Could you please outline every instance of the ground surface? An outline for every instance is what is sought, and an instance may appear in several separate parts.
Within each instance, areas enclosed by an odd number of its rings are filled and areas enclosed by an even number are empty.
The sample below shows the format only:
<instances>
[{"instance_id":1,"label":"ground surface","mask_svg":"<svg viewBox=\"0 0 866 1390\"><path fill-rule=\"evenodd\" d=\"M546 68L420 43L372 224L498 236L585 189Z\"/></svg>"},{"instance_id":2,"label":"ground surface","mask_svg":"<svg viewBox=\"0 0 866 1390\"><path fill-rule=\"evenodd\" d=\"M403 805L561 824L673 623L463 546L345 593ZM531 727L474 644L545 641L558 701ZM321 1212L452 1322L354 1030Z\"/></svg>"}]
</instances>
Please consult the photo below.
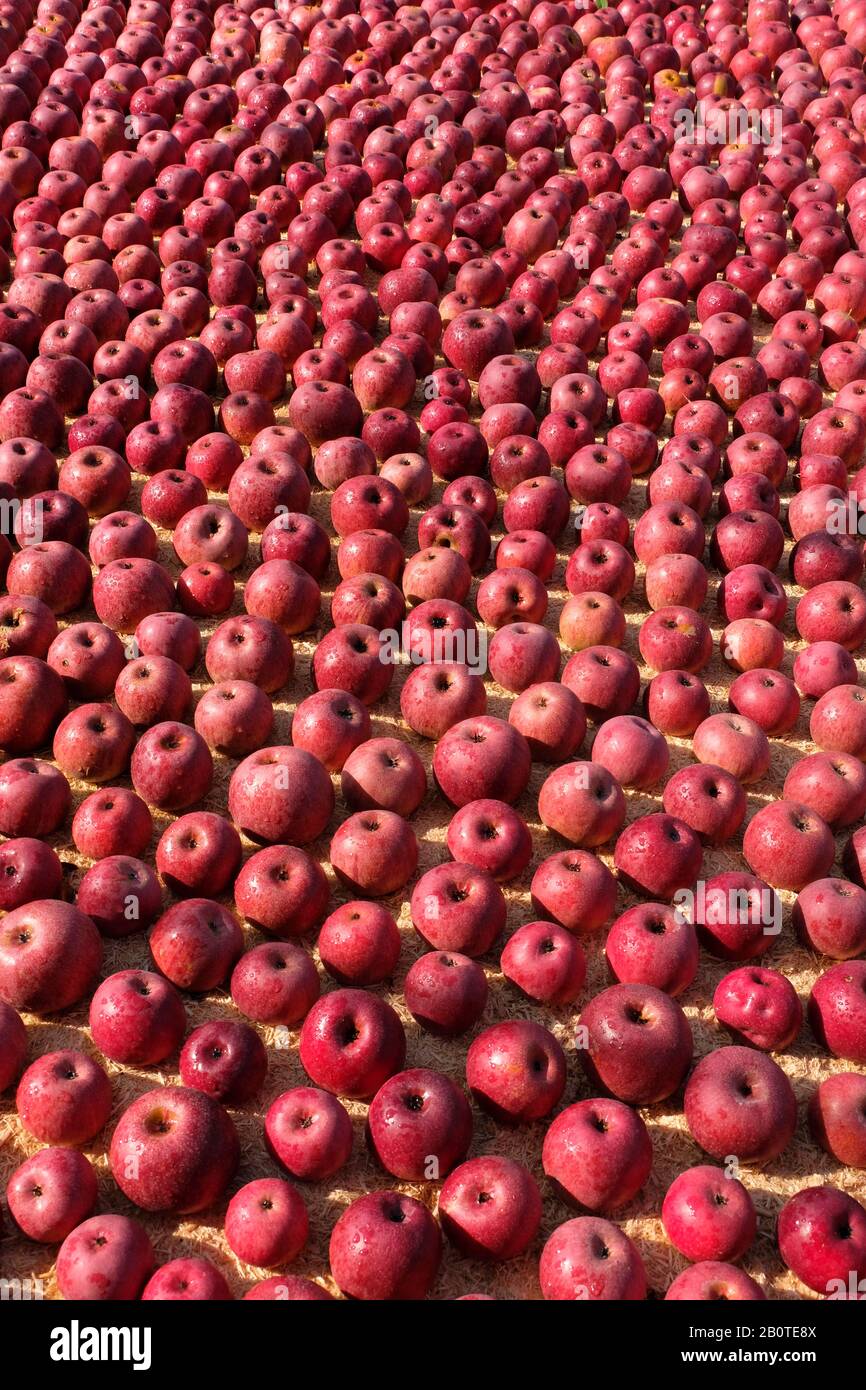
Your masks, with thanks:
<instances>
[{"instance_id":1,"label":"ground surface","mask_svg":"<svg viewBox=\"0 0 866 1390\"><path fill-rule=\"evenodd\" d=\"M551 1028L563 1044L568 1059L568 1083L561 1107L591 1095L573 1043L580 1006L556 1011L531 1005L504 980L497 966L501 948L512 931L534 917L528 890L534 869L544 857L566 846L539 823L536 796L549 769L535 764L529 787L516 806L531 828L535 852L528 870L505 889L508 907L507 933L484 961L491 989L484 1020L469 1034L453 1041L436 1040L419 1028L403 1004L402 983L412 962L426 949L412 928L407 905L411 890L384 902L399 919L404 946L394 981L377 989L401 1014L408 1037L407 1066L432 1066L463 1084L466 1051L474 1036L492 1023L512 1017L529 1017ZM866 1173L841 1168L812 1141L805 1123L805 1105L819 1082L832 1072L853 1069L828 1057L804 1026L796 1043L777 1059L793 1083L799 1105L798 1131L785 1153L764 1169L746 1168L740 1174L760 1213L757 1240L741 1264L777 1300L815 1297L782 1266L775 1244L775 1218L786 1199L805 1186L828 1181L866 1202ZM115 1112L102 1134L84 1149L99 1170L101 1207L142 1218L154 1242L159 1263L190 1254L207 1254L225 1274L236 1296L272 1272L243 1266L233 1256L221 1234L225 1204L192 1219L156 1218L138 1211L118 1190L107 1167L107 1145L118 1115L135 1097L154 1086L178 1082L175 1058L170 1066L138 1070L107 1064L114 1086ZM554 1227L575 1214L552 1194L539 1166L545 1123L507 1131L474 1108L475 1130L470 1156L494 1151L526 1162L541 1183L544 1200L543 1229L528 1256L494 1271L447 1248L432 1297L450 1299L472 1291L508 1299L541 1297L536 1272L541 1245ZM651 1297L660 1297L686 1264L666 1238L659 1215L664 1192L679 1172L707 1159L687 1133L679 1095L644 1112L655 1150L652 1177L639 1198L616 1216L646 1262ZM437 1185L394 1184L369 1158L364 1141L365 1104L347 1103L355 1124L355 1150L349 1165L332 1181L301 1188L310 1213L310 1240L290 1272L315 1278L337 1293L328 1273L328 1232L348 1202L371 1188L396 1186L436 1208ZM241 1136L242 1162L233 1190L254 1177L281 1172L263 1146L263 1118L270 1104L283 1091L308 1082L297 1055L297 1031L280 1037L262 1027L269 1053L270 1073L257 1100L232 1112ZM680 999L694 1032L696 1058L731 1040L714 1020L711 995L729 966L702 953L698 977ZM279 698L273 743L289 742L293 709L311 690L310 659L328 624L328 600L338 579L334 562L324 586L320 629L297 642L293 685ZM780 795L786 774L795 759L814 750L807 731L811 702L806 701L794 733L772 741L772 773L748 791L749 816ZM59 1297L53 1275L54 1249L35 1245L11 1234L8 1217L0 1241L0 1276L43 1280L45 1297ZM812 983L830 963L799 947L789 924L791 895L787 893L784 930L760 962L787 974L805 1004ZM65 1046L90 1050L86 1003L60 1018L25 1017L31 1033L30 1057ZM449 857L444 843L451 812L429 779L428 795L412 821L420 843L419 875ZM40 1146L25 1135L16 1117L13 1092L0 1099L0 1194L16 1165ZM409 668L398 668L389 694L373 710L373 735L396 734L414 744L429 770L432 744L415 736L401 721L398 695ZM718 576L712 575L705 612L717 643L712 663L702 675L710 692L713 712L724 710L733 676L717 652L722 626L714 603ZM106 943L104 975L132 966L150 968L146 935ZM628 630L624 647L641 666L642 686L652 675L641 662L636 639L648 612L639 570L637 586L626 606ZM185 999L190 1028L213 1018L238 1016L226 991ZM546 623L555 633L565 598L564 568L574 537L570 529L563 534ZM583 1002L607 984L603 931L586 942L589 971ZM744 867L740 835L726 847L704 853L704 876ZM233 762L215 754L216 776L205 809L224 813ZM59 835L52 842L69 869L69 897L88 862L78 857L70 838ZM661 788L655 793L626 792L629 821L661 808ZM800 643L792 621L797 590L790 587L783 671L788 675ZM327 836L308 848L327 870L335 906L352 896L337 884L329 865ZM242 612L242 585L258 562L258 537L253 537L246 566L238 572L233 612ZM488 713L505 717L511 697L489 680ZM671 773L692 761L690 740L671 740ZM636 480L626 509L634 519L645 509L645 480ZM310 511L329 528L329 495L315 488ZM166 535L159 554L174 576L181 571ZM407 554L417 550L416 531L421 509L415 509L405 539ZM196 699L209 687L203 661L194 674ZM347 815L336 777L337 807L329 832ZM637 901L620 886L617 915ZM156 829L148 859L168 818L155 812ZM92 786L74 785L74 810ZM756 347L768 330L755 319ZM245 927L248 947L263 938ZM94 616L91 610L71 614L67 622ZM493 527L494 545L503 532L499 517ZM428 506L439 500L443 486L437 484ZM612 867L612 844L600 857ZM334 986L320 966L323 990ZM787 553L776 573L787 576ZM581 756L587 757L593 731L589 733ZM652 385L661 370L655 355ZM140 478L129 508L136 509ZM217 624L203 624L205 638ZM846 836L836 837L840 854Z\"/></svg>"},{"instance_id":2,"label":"ground surface","mask_svg":"<svg viewBox=\"0 0 866 1390\"><path fill-rule=\"evenodd\" d=\"M516 928L534 917L527 890L537 863L565 845L539 823L536 797L547 770L535 764L529 788L516 806L530 826L535 851L527 872L505 889L509 909L506 936L484 961L491 989L484 1020L468 1036L451 1041L435 1039L418 1027L402 1001L402 982L410 965L425 949L408 919L408 892L385 901L399 918L404 946L395 980L377 990L397 1008L408 1031L407 1065L435 1067L463 1083L465 1054L473 1037L492 1022L511 1017L529 1017L553 1029L567 1052L569 1075L563 1105L591 1095L573 1043L580 1007L554 1010L533 1006L505 981L498 969L499 948ZM866 1197L864 1173L839 1168L809 1137L804 1107L818 1082L833 1071L852 1069L822 1053L805 1024L798 1040L778 1061L792 1080L800 1107L798 1131L787 1151L765 1169L744 1169L741 1175L759 1211L759 1236L742 1264L776 1299L813 1296L780 1264L774 1237L775 1218L784 1201L803 1186L829 1181L862 1200ZM238 1296L267 1273L239 1265L222 1236L223 1205L201 1219L155 1218L137 1211L118 1191L107 1166L106 1149L117 1116L133 1098L156 1085L178 1081L176 1065L136 1070L108 1064L115 1091L115 1116L97 1140L84 1148L100 1174L102 1207L143 1217L162 1262L196 1252L214 1257ZM543 1238L573 1213L550 1193L539 1167L544 1122L509 1132L475 1109L476 1129L470 1155L493 1152L523 1160L541 1181L545 1200L542 1230L533 1250L524 1258L493 1271L448 1249L433 1297L450 1298L475 1290L507 1298L539 1298L536 1269ZM655 1148L653 1174L645 1190L618 1218L645 1258L652 1293L660 1296L686 1263L667 1240L658 1215L664 1193L678 1172L706 1158L688 1135L678 1097L643 1112ZM363 1134L366 1105L349 1103L357 1134L352 1162L332 1181L303 1187L311 1218L310 1244L291 1270L319 1279L335 1292L328 1273L327 1244L330 1229L346 1204L371 1187L396 1185L436 1208L436 1185L391 1184L367 1155ZM270 1072L259 1099L233 1112L242 1140L242 1163L236 1184L280 1171L263 1147L263 1117L276 1095L308 1081L297 1056L297 1032L279 1037L267 1028L259 1029L269 1049ZM730 967L703 954L695 984L680 998L693 1029L697 1057L730 1040L715 1022L711 1005L714 987ZM772 775L748 790L749 816L780 794L787 770L798 757L814 749L807 736L810 702L806 702L794 734L773 741ZM53 1252L9 1234L9 1222L0 1241L0 1263L4 1277L44 1279L46 1296L58 1296L53 1280ZM430 779L429 794L412 821L420 843L419 875L449 857L444 841L451 813ZM786 913L783 931L761 963L780 969L791 979L804 1003L815 979L829 963L798 947ZM59 1018L25 1017L31 1029L31 1057L63 1046L90 1049L86 1004ZM298 645L294 684L278 702L274 742L289 742L292 711L310 690L309 660L326 626L327 598L334 585L335 565L323 591L322 628ZM39 1146L21 1131L10 1094L0 1103L0 1188L20 1161ZM399 718L399 691L409 668L399 667L389 694L373 711L373 735L397 734L411 742L429 767L432 744L412 734ZM150 964L145 935L107 944L104 972ZM185 997L191 1027L213 1018L237 1016L228 994L222 991L199 998ZM586 942L589 968L584 1000L607 984L603 931ZM716 712L727 707L726 691L733 677L717 653L704 677ZM744 866L738 839L705 855L704 876ZM640 663L636 637L647 612L640 583L627 608L628 628L625 649ZM216 778L205 808L224 813L232 761L216 755ZM567 596L563 582L566 534L551 588L547 625L557 632L559 610ZM628 821L661 808L661 793L627 792ZM69 867L70 890L86 864L66 837L52 841ZM352 896L338 885L327 862L328 842L325 836L311 848L328 873L337 903ZM489 681L489 713L505 717L512 697ZM692 761L689 740L671 740L671 773ZM713 579L705 611L717 642L722 626L715 610ZM782 669L788 673L797 649L790 606L785 630L791 644ZM644 506L644 482L635 482L629 510L637 517ZM327 494L315 493L312 511L327 524ZM252 558L239 576L235 610L241 612L240 589L254 562ZM197 698L209 685L202 666L195 682ZM637 901L620 887L619 913ZM332 831L347 812L339 798ZM74 786L76 806L92 787ZM152 851L166 818L158 816ZM262 938L245 927L248 946ZM322 970L323 988L334 987ZM600 855L612 867L611 851ZM421 512L412 514L412 532Z\"/></svg>"}]
</instances>

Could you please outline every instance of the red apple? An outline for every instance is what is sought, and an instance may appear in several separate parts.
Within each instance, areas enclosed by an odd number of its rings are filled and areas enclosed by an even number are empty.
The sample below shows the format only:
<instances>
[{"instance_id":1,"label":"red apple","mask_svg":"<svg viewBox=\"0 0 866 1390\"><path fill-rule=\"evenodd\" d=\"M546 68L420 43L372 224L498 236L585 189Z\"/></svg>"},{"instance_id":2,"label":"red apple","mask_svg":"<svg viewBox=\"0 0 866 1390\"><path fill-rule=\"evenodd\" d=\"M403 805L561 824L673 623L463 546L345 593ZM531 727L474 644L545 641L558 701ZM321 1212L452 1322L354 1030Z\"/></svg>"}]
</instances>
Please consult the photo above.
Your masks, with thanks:
<instances>
[{"instance_id":1,"label":"red apple","mask_svg":"<svg viewBox=\"0 0 866 1390\"><path fill-rule=\"evenodd\" d=\"M765 1051L783 1051L794 1041L802 1025L803 1010L793 985L779 972L751 965L731 972L720 981L713 998L713 1006L717 1018L735 1037Z\"/></svg>"},{"instance_id":2,"label":"red apple","mask_svg":"<svg viewBox=\"0 0 866 1390\"><path fill-rule=\"evenodd\" d=\"M482 799L463 806L451 820L447 837L448 848L455 861L473 866L489 874L499 882L505 882L518 876L526 868L532 853L531 837L524 821L513 808L502 802L490 799Z\"/></svg>"},{"instance_id":3,"label":"red apple","mask_svg":"<svg viewBox=\"0 0 866 1390\"><path fill-rule=\"evenodd\" d=\"M107 1214L92 1217L78 1225L64 1240L57 1257L57 1284L65 1299L89 1301L127 1301L137 1299L154 1268L155 1258L152 1245L144 1226L133 1218L116 1214Z\"/></svg>"},{"instance_id":4,"label":"red apple","mask_svg":"<svg viewBox=\"0 0 866 1390\"><path fill-rule=\"evenodd\" d=\"M396 1013L385 1001L362 990L342 989L329 993L313 1005L303 1024L300 1041L301 1062L313 1082L336 1094L357 1098L370 1098L388 1077L400 1070L404 1061L406 1044L404 1030Z\"/></svg>"},{"instance_id":5,"label":"red apple","mask_svg":"<svg viewBox=\"0 0 866 1390\"><path fill-rule=\"evenodd\" d=\"M363 986L382 982L393 975L401 950L401 937L394 918L384 907L372 902L354 901L342 905L325 920L319 933L317 946L321 960L327 971L342 985Z\"/></svg>"},{"instance_id":6,"label":"red apple","mask_svg":"<svg viewBox=\"0 0 866 1390\"><path fill-rule=\"evenodd\" d=\"M0 998L14 1008L39 1013L55 1013L71 1007L86 995L94 982L102 962L102 944L96 928L90 918L68 903L38 899L6 914L0 926Z\"/></svg>"},{"instance_id":7,"label":"red apple","mask_svg":"<svg viewBox=\"0 0 866 1390\"><path fill-rule=\"evenodd\" d=\"M766 1295L754 1279L736 1266L725 1262L703 1261L687 1268L670 1285L665 1295L665 1301L687 1300L692 1301L761 1301L766 1299Z\"/></svg>"},{"instance_id":8,"label":"red apple","mask_svg":"<svg viewBox=\"0 0 866 1390\"><path fill-rule=\"evenodd\" d=\"M757 1223L756 1212L748 1192L738 1179L710 1165L702 1165L682 1172L667 1189L662 1208L662 1220L669 1239L686 1258L695 1262L712 1261L733 1261L741 1258L755 1238Z\"/></svg>"},{"instance_id":9,"label":"red apple","mask_svg":"<svg viewBox=\"0 0 866 1390\"><path fill-rule=\"evenodd\" d=\"M622 984L637 984L648 985L674 996L683 992L693 981L698 969L698 943L693 925L669 905L658 903L643 903L629 909L613 923L608 934L605 949L608 966L615 979Z\"/></svg>"},{"instance_id":10,"label":"red apple","mask_svg":"<svg viewBox=\"0 0 866 1390\"><path fill-rule=\"evenodd\" d=\"M539 1269L539 1277L544 1298L548 1300L641 1301L646 1297L646 1274L638 1251L630 1239L612 1222L596 1217L579 1217L556 1228L543 1248Z\"/></svg>"},{"instance_id":11,"label":"red apple","mask_svg":"<svg viewBox=\"0 0 866 1390\"><path fill-rule=\"evenodd\" d=\"M808 1186L791 1197L779 1214L777 1239L782 1259L797 1277L810 1288L831 1297L850 1296L852 1285L856 1291L866 1272L866 1211L853 1197L832 1186Z\"/></svg>"},{"instance_id":12,"label":"red apple","mask_svg":"<svg viewBox=\"0 0 866 1390\"><path fill-rule=\"evenodd\" d=\"M392 1176L407 1181L422 1181L447 1175L465 1157L471 1141L473 1124L471 1110L464 1095L450 1078L429 1069L417 1068L397 1073L386 1081L370 1103L367 1120L367 1134L371 1149L381 1165Z\"/></svg>"},{"instance_id":13,"label":"red apple","mask_svg":"<svg viewBox=\"0 0 866 1390\"><path fill-rule=\"evenodd\" d=\"M571 1105L557 1116L545 1134L542 1158L545 1173L564 1198L593 1213L607 1213L625 1205L635 1197L648 1179L652 1165L652 1147L646 1125L633 1110L618 1100L592 1099Z\"/></svg>"},{"instance_id":14,"label":"red apple","mask_svg":"<svg viewBox=\"0 0 866 1390\"><path fill-rule=\"evenodd\" d=\"M837 878L826 878L813 881L800 892L792 911L792 922L802 941L817 952L838 960L846 960L861 955L866 949L866 890L856 884Z\"/></svg>"},{"instance_id":15,"label":"red apple","mask_svg":"<svg viewBox=\"0 0 866 1390\"><path fill-rule=\"evenodd\" d=\"M453 1170L440 1189L438 1212L444 1235L467 1257L492 1262L514 1259L526 1251L536 1236L541 1220L542 1206L537 1184L528 1169L512 1159L495 1155L484 1155L463 1163Z\"/></svg>"},{"instance_id":16,"label":"red apple","mask_svg":"<svg viewBox=\"0 0 866 1390\"><path fill-rule=\"evenodd\" d=\"M273 1102L265 1118L265 1139L269 1150L281 1165L295 1178L305 1181L320 1181L332 1176L342 1168L349 1159L353 1144L352 1125L346 1110L333 1095L313 1087L300 1087L284 1093Z\"/></svg>"},{"instance_id":17,"label":"red apple","mask_svg":"<svg viewBox=\"0 0 866 1390\"><path fill-rule=\"evenodd\" d=\"M206 1258L195 1257L179 1258L159 1267L146 1284L141 1295L142 1301L231 1301L232 1295L224 1276Z\"/></svg>"},{"instance_id":18,"label":"red apple","mask_svg":"<svg viewBox=\"0 0 866 1390\"><path fill-rule=\"evenodd\" d=\"M565 1086L565 1057L559 1044L548 1030L535 1023L519 1020L497 1024L481 1033L469 1048L466 1063L467 1083L477 1103L502 1124L517 1125L543 1118L553 1110L561 1097Z\"/></svg>"},{"instance_id":19,"label":"red apple","mask_svg":"<svg viewBox=\"0 0 866 1390\"><path fill-rule=\"evenodd\" d=\"M62 1242L71 1232L91 1215L96 1204L98 1191L95 1171L87 1158L72 1148L46 1148L26 1159L11 1175L6 1188L7 1205L17 1227L31 1240L52 1244Z\"/></svg>"},{"instance_id":20,"label":"red apple","mask_svg":"<svg viewBox=\"0 0 866 1390\"><path fill-rule=\"evenodd\" d=\"M616 904L616 880L605 864L593 854L585 850L573 849L557 853L542 861L533 877L530 890L533 908L541 915L578 934L589 934L599 929L610 919Z\"/></svg>"},{"instance_id":21,"label":"red apple","mask_svg":"<svg viewBox=\"0 0 866 1390\"><path fill-rule=\"evenodd\" d=\"M179 1063L180 1076L184 1085L229 1105L241 1104L255 1095L263 1084L267 1071L267 1053L257 1033L249 1025L233 1020L222 1020L203 1024L191 1033L181 1052Z\"/></svg>"},{"instance_id":22,"label":"red apple","mask_svg":"<svg viewBox=\"0 0 866 1390\"><path fill-rule=\"evenodd\" d=\"M172 984L152 972L129 969L112 975L102 982L91 1000L89 1022L93 1042L105 1056L119 1063L143 1066L162 1062L178 1048L186 1027L186 1016L182 1000Z\"/></svg>"},{"instance_id":23,"label":"red apple","mask_svg":"<svg viewBox=\"0 0 866 1390\"><path fill-rule=\"evenodd\" d=\"M341 1291L349 1297L366 1301L423 1299L429 1292L437 1273L441 1257L441 1235L438 1226L427 1208L414 1198L394 1192L380 1191L357 1198L341 1215L331 1231L329 1250L331 1273Z\"/></svg>"},{"instance_id":24,"label":"red apple","mask_svg":"<svg viewBox=\"0 0 866 1390\"><path fill-rule=\"evenodd\" d=\"M595 762L573 762L565 765L549 774L539 793L539 815L544 825L579 847L594 848L604 844L619 832L625 819L625 799L622 789L614 776L605 768Z\"/></svg>"},{"instance_id":25,"label":"red apple","mask_svg":"<svg viewBox=\"0 0 866 1390\"><path fill-rule=\"evenodd\" d=\"M485 954L499 937L505 925L505 902L502 892L489 874L469 864L445 863L429 871L418 880L411 899L412 921L419 934L434 948L441 951L456 951L474 958Z\"/></svg>"},{"instance_id":26,"label":"red apple","mask_svg":"<svg viewBox=\"0 0 866 1390\"><path fill-rule=\"evenodd\" d=\"M835 845L831 831L824 821L807 806L782 800L760 809L747 826L743 842L743 854L751 869L775 887L799 892L808 884L827 876L835 858Z\"/></svg>"},{"instance_id":27,"label":"red apple","mask_svg":"<svg viewBox=\"0 0 866 1390\"><path fill-rule=\"evenodd\" d=\"M158 919L150 934L150 950L157 967L178 988L202 993L215 988L224 982L243 949L242 932L234 915L216 901L203 898L190 898L173 905Z\"/></svg>"},{"instance_id":28,"label":"red apple","mask_svg":"<svg viewBox=\"0 0 866 1390\"><path fill-rule=\"evenodd\" d=\"M112 1092L108 1077L96 1061L86 1054L71 1049L44 1054L28 1067L19 1082L16 1099L19 1116L25 1129L43 1142L59 1144L81 1144L93 1138L107 1121L112 1107Z\"/></svg>"},{"instance_id":29,"label":"red apple","mask_svg":"<svg viewBox=\"0 0 866 1390\"><path fill-rule=\"evenodd\" d=\"M700 1059L686 1086L684 1105L686 1121L693 1138L709 1154L720 1161L734 1153L742 1163L764 1164L780 1154L790 1142L796 1124L797 1106L791 1083L779 1066L764 1054L745 1047L722 1047Z\"/></svg>"},{"instance_id":30,"label":"red apple","mask_svg":"<svg viewBox=\"0 0 866 1390\"><path fill-rule=\"evenodd\" d=\"M834 1055L855 1062L862 1062L866 1055L866 961L856 960L833 965L819 977L813 987L808 1004L808 1014L810 1025L818 1041Z\"/></svg>"},{"instance_id":31,"label":"red apple","mask_svg":"<svg viewBox=\"0 0 866 1390\"><path fill-rule=\"evenodd\" d=\"M113 1133L110 1150L110 1165L116 1182L129 1200L145 1210L192 1214L215 1204L231 1180L239 1162L240 1146L234 1124L219 1104L201 1092L180 1087L162 1087L142 1094L123 1112Z\"/></svg>"},{"instance_id":32,"label":"red apple","mask_svg":"<svg viewBox=\"0 0 866 1390\"><path fill-rule=\"evenodd\" d=\"M808 1114L810 1129L820 1145L842 1165L861 1169L866 1167L866 1077L854 1072L841 1072L828 1077L820 1083L810 1100Z\"/></svg>"},{"instance_id":33,"label":"red apple","mask_svg":"<svg viewBox=\"0 0 866 1390\"><path fill-rule=\"evenodd\" d=\"M487 979L483 969L473 960L459 953L438 951L424 954L415 961L407 974L404 984L404 996L406 1004L416 1021L426 1030L438 1036L456 1036L467 1031L482 1017L488 996Z\"/></svg>"},{"instance_id":34,"label":"red apple","mask_svg":"<svg viewBox=\"0 0 866 1390\"><path fill-rule=\"evenodd\" d=\"M651 1104L674 1093L681 1084L691 1061L693 1045L691 1031L681 1008L665 994L651 986L636 984L614 985L594 997L581 1013L581 1028L585 1030L586 1045L581 1052L581 1063L591 1080L619 1099L634 1104Z\"/></svg>"},{"instance_id":35,"label":"red apple","mask_svg":"<svg viewBox=\"0 0 866 1390\"><path fill-rule=\"evenodd\" d=\"M586 978L586 960L582 947L572 934L556 924L540 921L523 925L510 939L502 953L501 968L504 976L519 988L525 996L537 1002L556 1006L573 1002L581 992Z\"/></svg>"},{"instance_id":36,"label":"red apple","mask_svg":"<svg viewBox=\"0 0 866 1390\"><path fill-rule=\"evenodd\" d=\"M245 1263L262 1267L275 1267L290 1263L296 1258L306 1243L308 1232L308 1216L301 1196L292 1185L284 1180L267 1177L249 1182L234 1195L228 1205L225 1221L225 1235L232 1252Z\"/></svg>"}]
</instances>

